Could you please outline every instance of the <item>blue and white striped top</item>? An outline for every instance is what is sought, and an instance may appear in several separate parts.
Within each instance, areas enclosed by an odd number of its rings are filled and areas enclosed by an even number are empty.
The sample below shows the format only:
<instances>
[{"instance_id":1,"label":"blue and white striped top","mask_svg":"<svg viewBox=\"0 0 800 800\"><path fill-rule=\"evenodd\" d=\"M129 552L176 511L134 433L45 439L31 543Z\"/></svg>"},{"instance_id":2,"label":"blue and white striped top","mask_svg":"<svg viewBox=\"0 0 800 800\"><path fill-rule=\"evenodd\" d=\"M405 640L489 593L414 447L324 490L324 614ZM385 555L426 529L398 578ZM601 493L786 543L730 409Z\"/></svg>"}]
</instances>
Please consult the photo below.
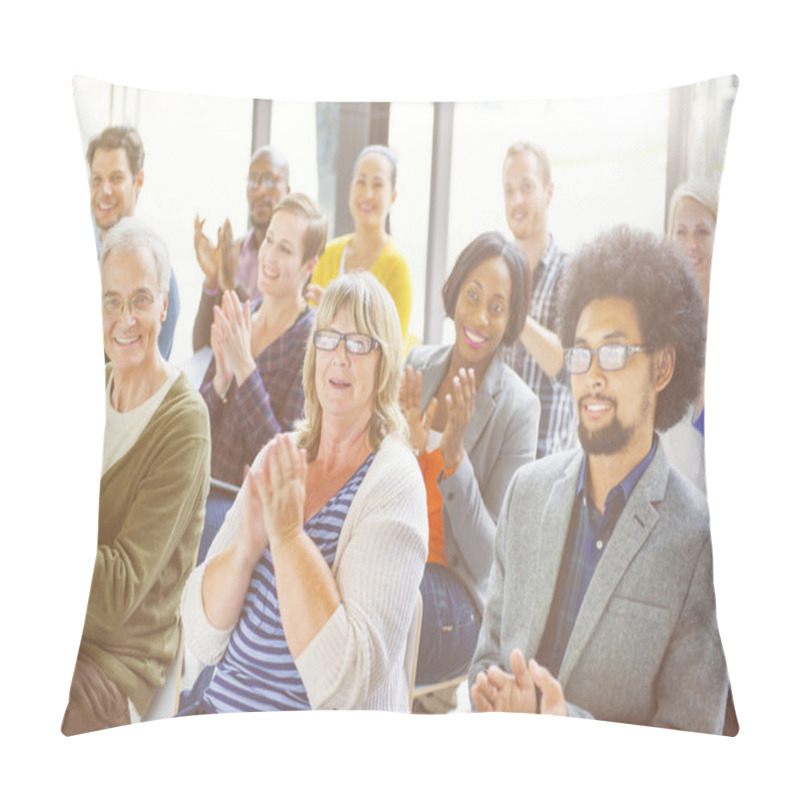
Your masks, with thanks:
<instances>
[{"instance_id":1,"label":"blue and white striped top","mask_svg":"<svg viewBox=\"0 0 800 800\"><path fill-rule=\"evenodd\" d=\"M286 642L278 607L271 551L267 548L253 572L241 615L222 659L215 669L214 675L203 696L204 706L217 713L286 710L308 710L310 706L305 689ZM330 501L304 525L304 529L319 549L329 567L333 562L341 529L352 501L374 458L373 452Z\"/></svg>"}]
</instances>

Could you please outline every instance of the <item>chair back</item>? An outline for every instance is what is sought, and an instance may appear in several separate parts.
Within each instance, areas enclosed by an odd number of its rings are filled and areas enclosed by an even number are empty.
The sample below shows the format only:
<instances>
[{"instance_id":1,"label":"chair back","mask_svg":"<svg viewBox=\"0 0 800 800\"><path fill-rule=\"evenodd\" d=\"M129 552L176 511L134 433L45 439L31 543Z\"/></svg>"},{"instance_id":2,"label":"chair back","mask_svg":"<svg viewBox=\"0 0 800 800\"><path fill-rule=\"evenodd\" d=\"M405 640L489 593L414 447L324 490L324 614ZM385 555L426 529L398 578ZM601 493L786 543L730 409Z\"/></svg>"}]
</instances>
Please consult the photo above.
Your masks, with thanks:
<instances>
[{"instance_id":1,"label":"chair back","mask_svg":"<svg viewBox=\"0 0 800 800\"><path fill-rule=\"evenodd\" d=\"M409 693L409 713L411 711L413 704L417 662L422 618L422 599L421 594L418 590L414 611L408 635L405 659L405 670L408 677Z\"/></svg>"}]
</instances>

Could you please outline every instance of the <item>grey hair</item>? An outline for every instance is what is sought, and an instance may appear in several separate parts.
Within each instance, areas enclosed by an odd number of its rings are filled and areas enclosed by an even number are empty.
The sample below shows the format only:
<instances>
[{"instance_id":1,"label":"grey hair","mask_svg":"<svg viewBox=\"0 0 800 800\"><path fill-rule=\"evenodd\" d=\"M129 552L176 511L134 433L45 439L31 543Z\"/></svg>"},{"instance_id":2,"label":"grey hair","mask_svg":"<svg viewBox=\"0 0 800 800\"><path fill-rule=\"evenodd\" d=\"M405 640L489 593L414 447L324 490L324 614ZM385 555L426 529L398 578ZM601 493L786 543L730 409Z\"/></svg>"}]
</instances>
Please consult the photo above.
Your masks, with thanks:
<instances>
[{"instance_id":1,"label":"grey hair","mask_svg":"<svg viewBox=\"0 0 800 800\"><path fill-rule=\"evenodd\" d=\"M133 217L125 217L118 222L109 230L104 239L99 261L101 273L110 252L134 253L142 249L147 250L152 254L157 271L159 290L165 293L169 290L171 268L167 246L161 237L145 224Z\"/></svg>"}]
</instances>

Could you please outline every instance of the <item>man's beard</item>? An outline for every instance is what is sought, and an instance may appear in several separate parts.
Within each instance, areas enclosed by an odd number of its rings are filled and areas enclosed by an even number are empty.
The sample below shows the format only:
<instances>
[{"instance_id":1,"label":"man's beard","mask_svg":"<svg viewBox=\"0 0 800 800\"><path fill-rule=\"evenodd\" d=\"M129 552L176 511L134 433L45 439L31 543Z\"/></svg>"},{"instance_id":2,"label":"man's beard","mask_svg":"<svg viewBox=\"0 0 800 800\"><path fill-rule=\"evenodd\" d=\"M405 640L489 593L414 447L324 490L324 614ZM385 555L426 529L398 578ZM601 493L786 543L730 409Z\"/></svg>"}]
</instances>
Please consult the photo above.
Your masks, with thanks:
<instances>
[{"instance_id":1,"label":"man's beard","mask_svg":"<svg viewBox=\"0 0 800 800\"><path fill-rule=\"evenodd\" d=\"M633 428L624 428L617 417L603 428L592 432L588 431L583 424L579 422L578 429L578 438L585 453L593 455L609 455L620 451L630 440L633 434Z\"/></svg>"},{"instance_id":2,"label":"man's beard","mask_svg":"<svg viewBox=\"0 0 800 800\"><path fill-rule=\"evenodd\" d=\"M590 432L579 419L578 428L578 438L585 453L593 455L610 455L618 452L629 442L633 435L635 429L623 427L618 417L614 417L605 427ZM609 398L601 398L612 403L616 414L616 403Z\"/></svg>"}]
</instances>

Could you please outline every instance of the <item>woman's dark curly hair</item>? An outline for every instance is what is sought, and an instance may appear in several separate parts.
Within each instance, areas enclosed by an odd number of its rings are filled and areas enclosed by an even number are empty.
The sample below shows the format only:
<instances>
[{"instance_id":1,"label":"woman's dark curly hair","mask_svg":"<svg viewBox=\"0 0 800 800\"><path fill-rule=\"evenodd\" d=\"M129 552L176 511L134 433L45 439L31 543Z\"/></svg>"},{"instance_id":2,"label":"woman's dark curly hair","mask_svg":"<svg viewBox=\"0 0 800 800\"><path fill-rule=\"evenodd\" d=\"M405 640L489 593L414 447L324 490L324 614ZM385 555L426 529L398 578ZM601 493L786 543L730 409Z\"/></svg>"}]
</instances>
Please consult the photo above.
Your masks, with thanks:
<instances>
[{"instance_id":1,"label":"woman's dark curly hair","mask_svg":"<svg viewBox=\"0 0 800 800\"><path fill-rule=\"evenodd\" d=\"M683 417L689 405L699 394L705 357L706 339L706 313L696 280L679 251L669 242L649 232L635 230L626 225L619 225L603 233L578 251L567 268L559 288L558 311L558 333L564 347L572 346L579 317L586 305L593 300L608 297L619 297L629 300L635 308L644 345L650 350L672 345L675 350L675 367L672 379L658 396L655 420L655 428L664 432Z\"/></svg>"},{"instance_id":2,"label":"woman's dark curly hair","mask_svg":"<svg viewBox=\"0 0 800 800\"><path fill-rule=\"evenodd\" d=\"M454 319L459 293L464 282L474 269L486 260L501 256L508 269L511 280L511 296L509 300L509 320L501 343L508 346L515 343L524 327L531 301L532 287L532 278L525 253L517 243L506 240L499 232L488 232L480 235L467 245L459 255L442 289L442 296L447 317Z\"/></svg>"}]
</instances>

